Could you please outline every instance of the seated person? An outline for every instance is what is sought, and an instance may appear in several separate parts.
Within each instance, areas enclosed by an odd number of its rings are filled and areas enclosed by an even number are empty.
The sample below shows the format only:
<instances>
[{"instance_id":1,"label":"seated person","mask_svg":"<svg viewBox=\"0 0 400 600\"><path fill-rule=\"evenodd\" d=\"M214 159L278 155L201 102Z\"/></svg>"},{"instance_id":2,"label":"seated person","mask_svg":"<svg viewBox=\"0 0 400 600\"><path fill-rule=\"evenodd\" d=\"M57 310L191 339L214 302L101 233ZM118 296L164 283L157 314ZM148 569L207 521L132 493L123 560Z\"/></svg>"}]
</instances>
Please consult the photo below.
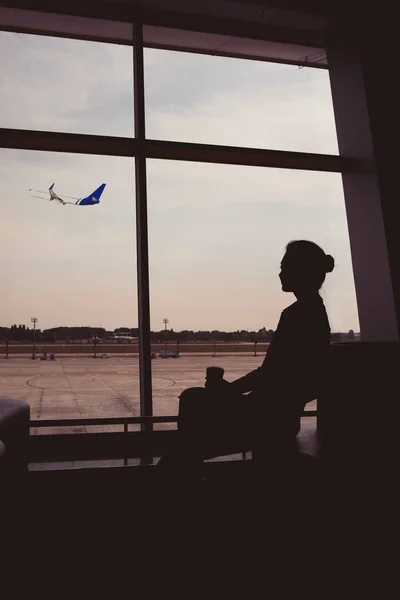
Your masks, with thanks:
<instances>
[{"instance_id":1,"label":"seated person","mask_svg":"<svg viewBox=\"0 0 400 600\"><path fill-rule=\"evenodd\" d=\"M223 381L220 371L208 368L206 388L191 388L184 391L180 397L177 444L173 451L161 459L158 466L162 468L174 468L179 475L196 476L201 473L202 460L225 453L236 444L235 453L249 448L250 443L256 464L264 465L268 457L274 459L273 454L281 456L293 450L296 436L300 429L300 420L305 404L317 398L324 376L325 363L330 342L330 327L324 304L319 292L327 274L334 269L334 259L313 242L298 240L289 243L281 263L280 279L283 291L293 293L297 300L282 312L278 325L262 365L257 369L230 383Z\"/></svg>"}]
</instances>

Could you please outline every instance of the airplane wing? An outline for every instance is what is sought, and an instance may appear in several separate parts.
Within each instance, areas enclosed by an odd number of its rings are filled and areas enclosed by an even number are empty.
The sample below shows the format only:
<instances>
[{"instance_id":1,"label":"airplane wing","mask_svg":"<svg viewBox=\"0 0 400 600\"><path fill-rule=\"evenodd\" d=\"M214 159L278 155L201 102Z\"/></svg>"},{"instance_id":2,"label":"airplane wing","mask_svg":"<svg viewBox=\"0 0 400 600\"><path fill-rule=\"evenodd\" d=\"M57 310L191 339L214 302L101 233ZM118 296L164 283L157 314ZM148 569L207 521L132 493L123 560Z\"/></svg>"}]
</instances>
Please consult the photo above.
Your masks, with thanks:
<instances>
[{"instance_id":1,"label":"airplane wing","mask_svg":"<svg viewBox=\"0 0 400 600\"><path fill-rule=\"evenodd\" d=\"M34 192L42 194L47 194L49 193L47 189L47 191L33 189L29 189L30 192ZM57 194L57 196L59 196L62 198L68 198L74 200L78 200L81 198L77 197L72 197L61 194Z\"/></svg>"},{"instance_id":2,"label":"airplane wing","mask_svg":"<svg viewBox=\"0 0 400 600\"><path fill-rule=\"evenodd\" d=\"M42 199L47 201L51 201L50 200L48 197L44 197L40 196L32 195L32 197Z\"/></svg>"}]
</instances>

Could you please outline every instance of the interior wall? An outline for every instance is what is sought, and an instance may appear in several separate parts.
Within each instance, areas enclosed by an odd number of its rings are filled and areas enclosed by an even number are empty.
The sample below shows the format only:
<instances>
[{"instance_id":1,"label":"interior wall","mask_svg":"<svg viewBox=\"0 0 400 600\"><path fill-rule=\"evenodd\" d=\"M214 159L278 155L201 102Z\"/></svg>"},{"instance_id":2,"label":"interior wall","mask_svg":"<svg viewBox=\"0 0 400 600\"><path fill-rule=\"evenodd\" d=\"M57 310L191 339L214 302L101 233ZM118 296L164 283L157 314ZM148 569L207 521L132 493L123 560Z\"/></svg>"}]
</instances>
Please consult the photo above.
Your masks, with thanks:
<instances>
[{"instance_id":1,"label":"interior wall","mask_svg":"<svg viewBox=\"0 0 400 600\"><path fill-rule=\"evenodd\" d=\"M400 307L400 239L397 231L395 215L395 170L392 149L394 142L395 103L391 97L390 84L382 65L388 57L386 45L376 47L376 30L372 27L368 28L365 22L353 24L337 19L330 29L328 36L328 57L333 100L340 153L347 159L347 166L343 176L343 181L361 331L362 341L395 341L399 339Z\"/></svg>"}]
</instances>

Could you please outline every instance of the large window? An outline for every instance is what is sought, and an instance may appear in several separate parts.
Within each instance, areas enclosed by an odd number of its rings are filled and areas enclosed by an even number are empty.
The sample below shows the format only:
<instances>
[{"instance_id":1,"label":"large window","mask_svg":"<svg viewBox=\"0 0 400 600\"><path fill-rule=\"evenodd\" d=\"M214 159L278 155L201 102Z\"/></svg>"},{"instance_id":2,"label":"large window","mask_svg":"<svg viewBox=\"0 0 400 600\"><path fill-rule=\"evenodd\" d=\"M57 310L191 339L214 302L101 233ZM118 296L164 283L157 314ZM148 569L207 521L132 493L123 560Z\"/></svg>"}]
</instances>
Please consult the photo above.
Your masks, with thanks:
<instances>
[{"instance_id":1,"label":"large window","mask_svg":"<svg viewBox=\"0 0 400 600\"><path fill-rule=\"evenodd\" d=\"M8 351L9 360L2 362L2 394L27 399L32 408L32 419L120 417L139 414L138 360L132 356L132 348L137 355L137 343L124 344L120 344L114 339L114 329L121 327L137 327L136 251L133 158L98 156L2 149L0 153L1 207L2 217L0 228L2 249L0 260L3 293L1 326L2 352ZM71 196L88 197L103 183L107 184L96 206L75 205ZM51 201L48 189L53 182L56 195L67 202L64 206L57 198ZM97 361L92 359L107 353L116 358ZM55 362L38 360L45 355L55 354ZM34 351L36 362L31 360Z\"/></svg>"},{"instance_id":2,"label":"large window","mask_svg":"<svg viewBox=\"0 0 400 600\"><path fill-rule=\"evenodd\" d=\"M177 414L179 392L187 387L204 384L205 368L213 363L222 366L229 381L260 365L282 309L294 299L281 293L278 277L279 264L288 240L303 238L314 240L335 257L337 267L321 290L334 333L359 329L334 120L327 71L273 63L146 48L142 58L140 26L125 22L127 33L139 33L134 48L128 35L122 44L0 32L0 125L6 128L0 166L2 218L1 230L3 287L2 350L11 359L2 366L3 394L29 399L33 419L82 419L71 431L88 431L84 419ZM54 191L62 197L90 197L98 185L107 183L100 205L85 207L49 202L49 187L55 182ZM47 344L55 347L55 362L38 361ZM151 359L164 353L180 354L178 360ZM85 337L63 330L69 327L85 330ZM117 425L103 422L100 431ZM44 330L51 330L52 339L43 337Z\"/></svg>"},{"instance_id":3,"label":"large window","mask_svg":"<svg viewBox=\"0 0 400 600\"><path fill-rule=\"evenodd\" d=\"M133 137L133 75L132 71L133 57L131 47L85 41L0 32L0 126L13 128Z\"/></svg>"},{"instance_id":4,"label":"large window","mask_svg":"<svg viewBox=\"0 0 400 600\"><path fill-rule=\"evenodd\" d=\"M162 330L164 317L168 317L168 330L175 330L166 334L171 349L175 348L181 330L216 332L218 345L216 357L212 341L192 347L182 339L182 362L189 360L191 350L196 354L204 352L210 364L217 364L223 357L227 378L232 379L259 365L260 357L249 360L254 351L253 337L248 338L248 343L229 351L222 332L275 330L282 309L295 300L294 295L282 293L278 275L280 262L288 242L294 239L311 239L335 257L337 268L326 280L321 292L329 314L332 331L341 332L359 329L342 185L340 174L153 160L148 162L149 244L152 330ZM165 410L165 394L176 398L186 385L204 385L204 361L192 355L188 369L192 375L185 377L175 361L170 361L170 380L161 386L158 363L153 367L154 412Z\"/></svg>"},{"instance_id":5,"label":"large window","mask_svg":"<svg viewBox=\"0 0 400 600\"><path fill-rule=\"evenodd\" d=\"M337 154L338 151L328 72L324 70L301 68L296 66L176 52L147 49L145 53L147 132L148 138L201 143Z\"/></svg>"}]
</instances>

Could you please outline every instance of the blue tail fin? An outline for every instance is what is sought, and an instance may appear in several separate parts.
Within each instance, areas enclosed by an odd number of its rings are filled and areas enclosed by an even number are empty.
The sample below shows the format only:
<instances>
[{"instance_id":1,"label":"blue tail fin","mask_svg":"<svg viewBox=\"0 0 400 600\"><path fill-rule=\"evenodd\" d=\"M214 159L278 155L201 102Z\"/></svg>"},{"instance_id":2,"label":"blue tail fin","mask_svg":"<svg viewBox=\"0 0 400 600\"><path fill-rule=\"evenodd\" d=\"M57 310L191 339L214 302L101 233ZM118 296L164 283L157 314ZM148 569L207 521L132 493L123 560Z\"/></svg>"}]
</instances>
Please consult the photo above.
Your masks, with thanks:
<instances>
[{"instance_id":1,"label":"blue tail fin","mask_svg":"<svg viewBox=\"0 0 400 600\"><path fill-rule=\"evenodd\" d=\"M92 198L97 200L98 203L100 200L100 198L105 188L106 184L104 183L100 185L91 195Z\"/></svg>"},{"instance_id":2,"label":"blue tail fin","mask_svg":"<svg viewBox=\"0 0 400 600\"><path fill-rule=\"evenodd\" d=\"M103 183L91 194L88 196L81 199L76 202L76 204L81 205L92 205L97 204L100 202L100 198L103 192L106 185L107 184Z\"/></svg>"},{"instance_id":3,"label":"blue tail fin","mask_svg":"<svg viewBox=\"0 0 400 600\"><path fill-rule=\"evenodd\" d=\"M53 188L55 184L54 182L49 188L49 190L53 189Z\"/></svg>"}]
</instances>

